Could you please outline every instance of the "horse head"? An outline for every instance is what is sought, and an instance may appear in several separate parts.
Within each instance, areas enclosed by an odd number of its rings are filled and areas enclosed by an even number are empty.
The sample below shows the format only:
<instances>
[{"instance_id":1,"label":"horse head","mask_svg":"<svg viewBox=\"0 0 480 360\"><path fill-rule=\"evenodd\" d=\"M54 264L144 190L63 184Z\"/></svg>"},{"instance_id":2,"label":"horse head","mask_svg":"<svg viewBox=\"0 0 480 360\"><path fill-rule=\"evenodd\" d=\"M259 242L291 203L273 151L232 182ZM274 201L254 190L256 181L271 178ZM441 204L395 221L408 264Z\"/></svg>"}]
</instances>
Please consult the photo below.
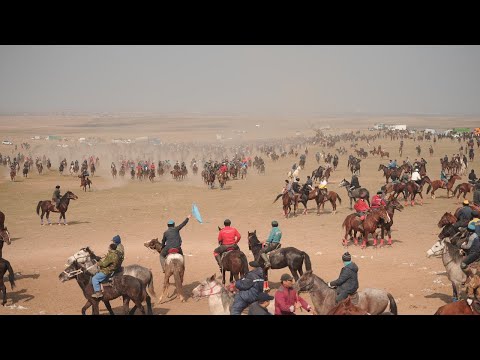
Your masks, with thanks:
<instances>
[{"instance_id":1,"label":"horse head","mask_svg":"<svg viewBox=\"0 0 480 360\"><path fill-rule=\"evenodd\" d=\"M78 261L74 261L74 262L67 266L59 275L59 279L62 283L65 282L74 278L78 275L83 272L83 270L81 266L76 262Z\"/></svg>"},{"instance_id":2,"label":"horse head","mask_svg":"<svg viewBox=\"0 0 480 360\"><path fill-rule=\"evenodd\" d=\"M346 186L350 185L348 181L344 178L339 184L339 187L348 187Z\"/></svg>"},{"instance_id":3,"label":"horse head","mask_svg":"<svg viewBox=\"0 0 480 360\"><path fill-rule=\"evenodd\" d=\"M438 223L438 227L441 228L446 225L450 224L454 224L457 221L455 216L453 216L450 212L446 212L441 218L439 222Z\"/></svg>"},{"instance_id":4,"label":"horse head","mask_svg":"<svg viewBox=\"0 0 480 360\"><path fill-rule=\"evenodd\" d=\"M397 199L393 198L392 199L393 193L387 205L387 207L390 207L396 210L401 211L405 208L404 207Z\"/></svg>"},{"instance_id":5,"label":"horse head","mask_svg":"<svg viewBox=\"0 0 480 360\"><path fill-rule=\"evenodd\" d=\"M192 297L197 299L198 300L203 297L205 297L217 294L221 292L222 290L222 284L216 280L216 274L214 274L210 277L208 277L192 290Z\"/></svg>"},{"instance_id":6,"label":"horse head","mask_svg":"<svg viewBox=\"0 0 480 360\"><path fill-rule=\"evenodd\" d=\"M5 242L9 245L11 244L11 240L10 235L6 227L2 230L0 230L0 239Z\"/></svg>"},{"instance_id":7,"label":"horse head","mask_svg":"<svg viewBox=\"0 0 480 360\"><path fill-rule=\"evenodd\" d=\"M293 287L298 293L303 292L307 292L312 290L314 285L314 281L315 279L312 270L308 270L297 280L293 286Z\"/></svg>"},{"instance_id":8,"label":"horse head","mask_svg":"<svg viewBox=\"0 0 480 360\"><path fill-rule=\"evenodd\" d=\"M73 192L69 191L67 191L63 196L62 198L74 200L78 199L78 195L77 197Z\"/></svg>"},{"instance_id":9,"label":"horse head","mask_svg":"<svg viewBox=\"0 0 480 360\"><path fill-rule=\"evenodd\" d=\"M154 238L156 239L152 239L144 243L144 246L150 249L156 250L155 249L155 245L159 244L158 238Z\"/></svg>"},{"instance_id":10,"label":"horse head","mask_svg":"<svg viewBox=\"0 0 480 360\"><path fill-rule=\"evenodd\" d=\"M256 230L252 231L254 232L248 232L248 240L249 250L252 250L252 247L261 244L257 237L256 232Z\"/></svg>"},{"instance_id":11,"label":"horse head","mask_svg":"<svg viewBox=\"0 0 480 360\"><path fill-rule=\"evenodd\" d=\"M433 256L438 256L443 254L444 248L445 246L444 241L446 240L437 240L431 248L427 250L427 258L429 258Z\"/></svg>"}]
</instances>

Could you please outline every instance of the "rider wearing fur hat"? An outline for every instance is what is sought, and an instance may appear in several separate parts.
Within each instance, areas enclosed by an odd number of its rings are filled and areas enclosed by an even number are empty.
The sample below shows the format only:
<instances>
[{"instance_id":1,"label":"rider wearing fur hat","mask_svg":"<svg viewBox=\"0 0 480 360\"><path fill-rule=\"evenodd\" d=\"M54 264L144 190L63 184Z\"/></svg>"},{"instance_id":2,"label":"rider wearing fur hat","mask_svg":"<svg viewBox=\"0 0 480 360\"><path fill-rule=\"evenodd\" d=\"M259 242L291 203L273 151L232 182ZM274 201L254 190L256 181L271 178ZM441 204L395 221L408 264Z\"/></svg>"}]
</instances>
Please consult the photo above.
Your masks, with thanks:
<instances>
[{"instance_id":1,"label":"rider wearing fur hat","mask_svg":"<svg viewBox=\"0 0 480 360\"><path fill-rule=\"evenodd\" d=\"M359 285L358 278L358 266L351 261L351 255L347 252L343 254L342 259L344 266L341 270L340 274L337 280L328 283L327 285L331 288L337 288L336 304L342 300L348 297L348 295L352 295L356 293L358 289Z\"/></svg>"}]
</instances>

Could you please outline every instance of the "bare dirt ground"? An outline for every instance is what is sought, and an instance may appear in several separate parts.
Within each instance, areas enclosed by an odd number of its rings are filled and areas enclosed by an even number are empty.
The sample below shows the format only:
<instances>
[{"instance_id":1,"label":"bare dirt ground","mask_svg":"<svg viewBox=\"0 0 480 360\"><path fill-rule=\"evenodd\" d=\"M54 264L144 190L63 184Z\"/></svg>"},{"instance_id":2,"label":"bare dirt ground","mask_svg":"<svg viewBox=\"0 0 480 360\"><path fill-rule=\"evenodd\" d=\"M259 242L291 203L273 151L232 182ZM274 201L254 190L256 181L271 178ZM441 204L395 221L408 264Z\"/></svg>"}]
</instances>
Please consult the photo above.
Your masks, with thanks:
<instances>
[{"instance_id":1,"label":"bare dirt ground","mask_svg":"<svg viewBox=\"0 0 480 360\"><path fill-rule=\"evenodd\" d=\"M143 246L144 241L161 236L170 217L179 223L190 213L193 201L197 204L205 223L201 224L192 219L181 232L186 260L184 287L187 296L200 281L218 271L212 252L217 245L217 227L228 217L243 236L239 245L251 261L252 257L247 245L247 231L257 230L260 239L264 240L269 233L271 220L278 220L283 233L282 246L294 246L307 252L311 257L314 273L328 281L336 279L342 266L341 256L345 250L341 243L344 232L340 224L350 212L346 190L337 186L340 180L352 177L346 165L348 155L341 155L338 170L330 177L329 190L337 191L343 200L336 215L331 214L331 206L327 202L324 213L316 216L314 201L309 202L309 214L284 219L280 203L271 204L283 186L287 171L297 159L290 156L275 163L266 159L266 175L259 175L251 168L246 180L229 181L225 190L207 189L198 175L177 183L168 176L156 177L154 183L111 178L109 165L119 149L135 149L136 144L119 147L104 146L109 155L100 156L100 171L92 179L94 188L86 193L80 190L78 177L58 174L58 160L66 156L68 163L84 155L99 154L98 147L80 147L71 142L69 148L59 148L44 140L30 140L30 136L56 134L75 139L81 136L115 137L158 136L164 141L215 141L215 134L222 133L235 139L231 123L239 124L238 120L179 119L165 122L106 120L98 121L91 118L3 117L0 121L1 135L17 144L26 141L32 145L31 151L34 156L46 154L52 159L52 171L39 175L33 169L27 180L19 176L15 182L10 182L6 168L0 165L0 208L6 215L6 224L14 241L3 249L4 258L10 261L16 274L17 289L11 291L7 282L8 305L0 308L0 314L79 314L85 300L75 280L64 283L57 280L67 258L84 246L90 246L99 254L105 253L113 235L120 234L126 251L125 265L136 263L153 269L156 292L160 293L163 282L158 255ZM452 290L440 258L426 259L426 251L435 241L439 232L436 224L444 211L453 211L460 205L457 199L447 199L445 190L438 190L436 200L424 195L424 205L409 206L394 217L393 246L379 249L369 247L365 250L352 246L348 248L359 268L360 288L371 287L381 288L391 292L397 301L399 314L431 314L451 299ZM71 189L80 199L71 202L67 214L68 226L40 226L40 220L35 211L38 201L50 199L56 184L61 185L62 193ZM254 133L258 118L243 122L236 128L249 130L237 139L247 141L263 138L293 136L298 129L311 136L307 123L293 122L281 126L266 122ZM443 140L436 143L434 157L428 154L429 141L421 142L423 157L428 161L427 170L432 180L439 178L440 166L439 158L457 152L460 145L457 141ZM184 304L177 299L154 307L154 314L209 314L207 300L196 301L191 298ZM389 162L370 155L362 163L360 183L369 189L372 196L384 183L383 172L377 172L379 164ZM357 119L327 119L327 123L339 132L370 126L385 119ZM396 122L414 124L419 128L447 125L447 119L405 118ZM314 154L322 149L314 146L309 148L305 169L301 174L301 182L317 167ZM371 146L380 145L399 161L398 152L399 142L382 139ZM406 140L403 157L416 158L414 140ZM283 270L270 271L271 289L277 288ZM0 145L0 152L5 155L16 153L12 146ZM121 314L121 299L112 301L113 310ZM454 126L470 126L470 119L460 119ZM162 155L161 159L177 160L176 154ZM472 167L478 169L478 155ZM360 147L370 150L365 143L358 143ZM197 154L189 153L187 162ZM58 220L58 214L52 214L52 220ZM101 313L108 313L101 303ZM342 144L350 151L350 143Z\"/></svg>"}]
</instances>

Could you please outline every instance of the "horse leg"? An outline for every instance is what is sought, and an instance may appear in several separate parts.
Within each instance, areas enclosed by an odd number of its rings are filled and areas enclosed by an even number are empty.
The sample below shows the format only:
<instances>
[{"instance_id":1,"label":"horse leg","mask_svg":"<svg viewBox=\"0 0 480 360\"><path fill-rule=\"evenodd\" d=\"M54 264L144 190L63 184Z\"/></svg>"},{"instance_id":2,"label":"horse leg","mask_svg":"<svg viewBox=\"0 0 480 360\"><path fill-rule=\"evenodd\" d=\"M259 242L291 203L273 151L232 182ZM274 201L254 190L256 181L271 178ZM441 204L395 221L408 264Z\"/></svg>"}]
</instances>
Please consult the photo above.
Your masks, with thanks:
<instances>
[{"instance_id":1,"label":"horse leg","mask_svg":"<svg viewBox=\"0 0 480 360\"><path fill-rule=\"evenodd\" d=\"M6 292L6 287L4 284L0 289L1 290L3 295L2 300L2 306L6 306L5 305L7 301L6 296L7 290Z\"/></svg>"},{"instance_id":2,"label":"horse leg","mask_svg":"<svg viewBox=\"0 0 480 360\"><path fill-rule=\"evenodd\" d=\"M388 241L388 245L392 246L390 245L392 245L391 228L390 226L387 230L387 234L389 238ZM383 233L382 236L383 238Z\"/></svg>"},{"instance_id":3,"label":"horse leg","mask_svg":"<svg viewBox=\"0 0 480 360\"><path fill-rule=\"evenodd\" d=\"M138 308L142 314L142 315L146 315L145 310L142 304L142 301L138 299L132 299L132 300L135 304L135 309ZM130 314L133 315L133 313Z\"/></svg>"},{"instance_id":4,"label":"horse leg","mask_svg":"<svg viewBox=\"0 0 480 360\"><path fill-rule=\"evenodd\" d=\"M459 301L458 300L458 293L456 285L453 281L451 281L453 290L453 300L452 298L453 302Z\"/></svg>"},{"instance_id":5,"label":"horse leg","mask_svg":"<svg viewBox=\"0 0 480 360\"><path fill-rule=\"evenodd\" d=\"M49 219L49 210L47 210L46 213L46 218L48 222L49 225L53 225L52 224Z\"/></svg>"},{"instance_id":6,"label":"horse leg","mask_svg":"<svg viewBox=\"0 0 480 360\"><path fill-rule=\"evenodd\" d=\"M110 304L109 301L105 300L103 301L106 307L109 312L110 315L115 315L115 313L114 313Z\"/></svg>"},{"instance_id":7,"label":"horse leg","mask_svg":"<svg viewBox=\"0 0 480 360\"><path fill-rule=\"evenodd\" d=\"M299 277L297 271L293 266L290 265L288 266L291 273L295 280L296 281L298 281Z\"/></svg>"},{"instance_id":8,"label":"horse leg","mask_svg":"<svg viewBox=\"0 0 480 360\"><path fill-rule=\"evenodd\" d=\"M85 305L83 307L81 311L82 313L82 315L86 315L86 310L91 306L93 305L89 302L91 301L87 301Z\"/></svg>"},{"instance_id":9,"label":"horse leg","mask_svg":"<svg viewBox=\"0 0 480 360\"><path fill-rule=\"evenodd\" d=\"M332 208L333 208L332 214L336 214L336 199L330 199L330 203L332 204ZM325 205L323 204L322 204L323 206Z\"/></svg>"}]
</instances>

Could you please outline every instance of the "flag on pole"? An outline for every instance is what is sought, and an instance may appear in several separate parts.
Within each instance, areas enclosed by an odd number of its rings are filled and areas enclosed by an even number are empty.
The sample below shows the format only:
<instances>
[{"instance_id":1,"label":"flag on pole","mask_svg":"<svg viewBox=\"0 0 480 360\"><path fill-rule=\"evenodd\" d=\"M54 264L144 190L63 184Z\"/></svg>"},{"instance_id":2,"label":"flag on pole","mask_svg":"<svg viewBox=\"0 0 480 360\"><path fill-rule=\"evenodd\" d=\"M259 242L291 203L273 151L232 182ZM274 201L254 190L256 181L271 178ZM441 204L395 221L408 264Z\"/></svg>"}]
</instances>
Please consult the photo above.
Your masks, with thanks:
<instances>
[{"instance_id":1,"label":"flag on pole","mask_svg":"<svg viewBox=\"0 0 480 360\"><path fill-rule=\"evenodd\" d=\"M192 214L196 219L199 223L203 223L203 221L197 206L195 203L193 203L192 208Z\"/></svg>"}]
</instances>

